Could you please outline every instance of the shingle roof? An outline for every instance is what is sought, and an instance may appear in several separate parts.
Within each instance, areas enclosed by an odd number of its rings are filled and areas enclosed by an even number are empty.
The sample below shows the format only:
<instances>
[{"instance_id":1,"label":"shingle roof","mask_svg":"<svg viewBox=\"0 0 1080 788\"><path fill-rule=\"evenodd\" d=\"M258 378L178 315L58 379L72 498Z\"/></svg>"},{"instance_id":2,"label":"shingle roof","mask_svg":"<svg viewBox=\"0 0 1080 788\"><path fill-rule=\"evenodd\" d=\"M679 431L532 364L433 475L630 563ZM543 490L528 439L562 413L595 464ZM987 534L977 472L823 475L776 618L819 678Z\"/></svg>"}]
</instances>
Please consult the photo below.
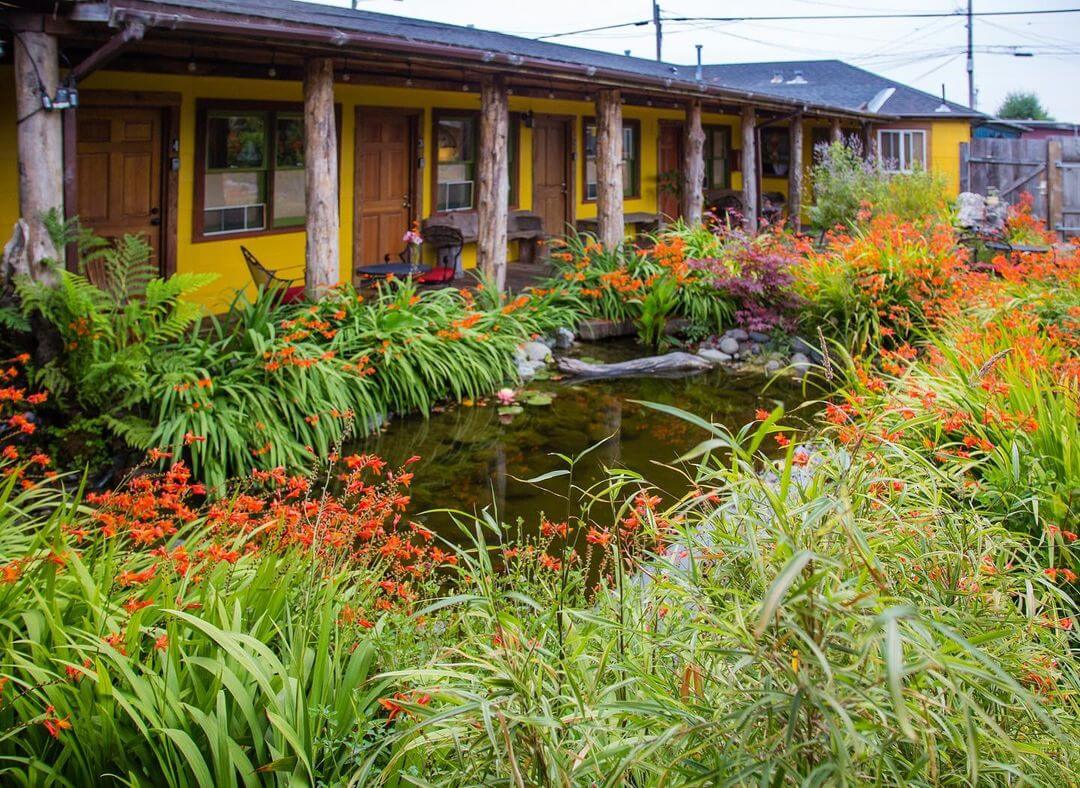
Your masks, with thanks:
<instances>
[{"instance_id":1,"label":"shingle roof","mask_svg":"<svg viewBox=\"0 0 1080 788\"><path fill-rule=\"evenodd\" d=\"M444 46L491 55L494 63L513 64L521 59L579 67L587 74L590 69L629 79L650 80L686 92L699 92L703 83L695 81L696 67L669 63L543 41L469 27L295 0L230 0L226 3L216 0L109 0L111 8L135 11L150 8L164 18L184 16L184 9L205 14L221 14L250 18L254 26L279 22L318 26L351 35L401 39L405 50L408 44ZM728 85L718 81L704 80L709 92L733 99L760 98L786 104L790 101L785 96ZM813 108L825 111L844 111L862 114L866 111L802 97Z\"/></svg>"},{"instance_id":2,"label":"shingle roof","mask_svg":"<svg viewBox=\"0 0 1080 788\"><path fill-rule=\"evenodd\" d=\"M786 61L708 65L703 68L704 77L712 83L764 93L775 97L824 103L858 111L867 111L874 99L890 88L894 91L875 111L885 114L899 116L976 118L986 116L954 102L944 102L949 111L939 110L943 103L941 98L837 60L816 60L812 61ZM796 78L796 71L801 72L801 81ZM778 74L783 82L773 82Z\"/></svg>"}]
</instances>

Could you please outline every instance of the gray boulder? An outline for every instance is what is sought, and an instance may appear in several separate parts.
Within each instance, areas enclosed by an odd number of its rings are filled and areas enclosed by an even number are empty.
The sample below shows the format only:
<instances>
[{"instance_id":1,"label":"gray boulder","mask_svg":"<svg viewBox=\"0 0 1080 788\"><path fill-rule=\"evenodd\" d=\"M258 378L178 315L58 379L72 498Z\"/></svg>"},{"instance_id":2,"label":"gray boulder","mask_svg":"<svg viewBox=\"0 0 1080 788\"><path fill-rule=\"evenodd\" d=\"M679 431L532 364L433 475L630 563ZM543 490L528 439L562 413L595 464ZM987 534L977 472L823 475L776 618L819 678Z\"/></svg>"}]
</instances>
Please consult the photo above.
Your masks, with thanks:
<instances>
[{"instance_id":1,"label":"gray boulder","mask_svg":"<svg viewBox=\"0 0 1080 788\"><path fill-rule=\"evenodd\" d=\"M772 359L765 363L764 370L766 374L774 374L780 370L782 366L781 362L775 359Z\"/></svg>"},{"instance_id":2,"label":"gray boulder","mask_svg":"<svg viewBox=\"0 0 1080 788\"><path fill-rule=\"evenodd\" d=\"M713 363L724 363L729 362L733 359L730 354L711 348L702 348L697 351L697 355Z\"/></svg>"},{"instance_id":3,"label":"gray boulder","mask_svg":"<svg viewBox=\"0 0 1080 788\"><path fill-rule=\"evenodd\" d=\"M537 341L530 341L523 344L522 349L528 361L546 362L551 356L551 350L545 343Z\"/></svg>"},{"instance_id":4,"label":"gray boulder","mask_svg":"<svg viewBox=\"0 0 1080 788\"><path fill-rule=\"evenodd\" d=\"M740 328L728 330L726 335L740 342L746 341L749 337L748 332Z\"/></svg>"},{"instance_id":5,"label":"gray boulder","mask_svg":"<svg viewBox=\"0 0 1080 788\"><path fill-rule=\"evenodd\" d=\"M766 343L771 340L771 336L765 333L754 331L750 331L748 334L750 339L758 343Z\"/></svg>"},{"instance_id":6,"label":"gray boulder","mask_svg":"<svg viewBox=\"0 0 1080 788\"><path fill-rule=\"evenodd\" d=\"M575 338L574 332L567 328L563 327L559 327L554 331L555 345L558 349L568 349L573 345Z\"/></svg>"},{"instance_id":7,"label":"gray boulder","mask_svg":"<svg viewBox=\"0 0 1080 788\"><path fill-rule=\"evenodd\" d=\"M724 337L719 344L719 349L723 352L732 355L738 353L740 348L739 341L732 337Z\"/></svg>"}]
</instances>

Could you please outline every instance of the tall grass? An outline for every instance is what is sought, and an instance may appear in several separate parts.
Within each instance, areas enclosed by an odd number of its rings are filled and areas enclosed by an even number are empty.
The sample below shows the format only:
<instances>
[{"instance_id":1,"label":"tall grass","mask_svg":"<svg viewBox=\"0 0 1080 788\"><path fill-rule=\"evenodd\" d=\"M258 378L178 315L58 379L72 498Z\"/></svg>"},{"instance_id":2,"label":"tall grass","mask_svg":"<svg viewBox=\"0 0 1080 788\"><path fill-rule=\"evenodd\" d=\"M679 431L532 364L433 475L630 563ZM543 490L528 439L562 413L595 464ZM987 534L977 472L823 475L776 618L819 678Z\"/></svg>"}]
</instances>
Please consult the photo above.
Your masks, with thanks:
<instances>
[{"instance_id":1,"label":"tall grass","mask_svg":"<svg viewBox=\"0 0 1080 788\"><path fill-rule=\"evenodd\" d=\"M548 581L522 582L522 573L495 574L485 551L462 555L462 593L417 615L457 609L450 645L430 664L383 674L437 700L415 708L354 778L356 784L382 784L399 764L424 756L418 779L438 784L597 785L1010 782L1061 783L1076 779L1077 693L1080 677L1064 631L1045 622L1075 614L1070 600L1044 578L1022 542L952 494L948 477L912 451L896 446L820 452L806 468L798 465L802 450L789 452L772 484L763 480L753 448L778 428L777 415L738 437L688 416L711 435L688 470L698 489L666 510L645 509L650 530L672 545L642 563L617 539L610 543L612 573L590 594L581 568L568 581L548 570ZM589 491L594 505L621 504L620 517L639 509L625 479L613 479L614 497L605 488ZM570 522L591 528L587 510Z\"/></svg>"}]
</instances>

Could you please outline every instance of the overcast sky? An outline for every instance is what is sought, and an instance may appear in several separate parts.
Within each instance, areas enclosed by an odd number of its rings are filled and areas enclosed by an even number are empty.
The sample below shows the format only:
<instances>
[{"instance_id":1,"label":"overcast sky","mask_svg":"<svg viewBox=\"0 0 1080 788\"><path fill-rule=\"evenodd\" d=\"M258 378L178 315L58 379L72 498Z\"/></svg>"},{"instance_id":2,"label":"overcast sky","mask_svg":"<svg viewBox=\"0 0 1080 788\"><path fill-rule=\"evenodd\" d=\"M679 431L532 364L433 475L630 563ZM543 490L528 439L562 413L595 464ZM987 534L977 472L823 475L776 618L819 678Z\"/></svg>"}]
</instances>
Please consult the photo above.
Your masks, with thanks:
<instances>
[{"instance_id":1,"label":"overcast sky","mask_svg":"<svg viewBox=\"0 0 1080 788\"><path fill-rule=\"evenodd\" d=\"M948 99L967 104L967 86L964 52L966 41L964 17L884 20L809 20L766 22L669 22L664 25L664 59L675 63L693 63L696 44L703 44L706 63L838 58L938 95L944 83ZM1055 118L1080 122L1080 13L975 18L975 73L979 110L993 113L1009 90L1034 90ZM530 37L651 18L651 0L437 0L359 0L360 9L479 27ZM857 13L948 12L967 7L961 0L760 0L754 3L712 0L661 0L662 13L669 16L815 16ZM656 56L652 25L558 38L564 43L645 57ZM1080 0L975 0L975 12L1064 8L1080 8ZM349 5L351 0L323 0L335 5ZM1033 57L1015 57L1011 51L1031 53Z\"/></svg>"}]
</instances>

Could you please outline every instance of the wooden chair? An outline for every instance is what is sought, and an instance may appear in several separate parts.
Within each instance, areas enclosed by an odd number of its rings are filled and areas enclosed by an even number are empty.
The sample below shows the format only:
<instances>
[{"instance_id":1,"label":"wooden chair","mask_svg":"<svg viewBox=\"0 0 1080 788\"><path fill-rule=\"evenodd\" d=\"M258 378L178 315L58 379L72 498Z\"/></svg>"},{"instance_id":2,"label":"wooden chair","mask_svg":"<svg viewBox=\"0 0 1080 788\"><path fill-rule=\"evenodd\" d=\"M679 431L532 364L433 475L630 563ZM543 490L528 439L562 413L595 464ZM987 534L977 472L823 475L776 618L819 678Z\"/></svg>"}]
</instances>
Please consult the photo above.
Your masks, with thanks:
<instances>
[{"instance_id":1,"label":"wooden chair","mask_svg":"<svg viewBox=\"0 0 1080 788\"><path fill-rule=\"evenodd\" d=\"M280 299L281 303L288 304L295 303L303 300L305 289L303 285L296 285L297 279L287 279L277 276L276 271L269 270L258 260L250 250L241 245L241 250L253 281L257 287L270 291L277 291L281 293Z\"/></svg>"}]
</instances>

